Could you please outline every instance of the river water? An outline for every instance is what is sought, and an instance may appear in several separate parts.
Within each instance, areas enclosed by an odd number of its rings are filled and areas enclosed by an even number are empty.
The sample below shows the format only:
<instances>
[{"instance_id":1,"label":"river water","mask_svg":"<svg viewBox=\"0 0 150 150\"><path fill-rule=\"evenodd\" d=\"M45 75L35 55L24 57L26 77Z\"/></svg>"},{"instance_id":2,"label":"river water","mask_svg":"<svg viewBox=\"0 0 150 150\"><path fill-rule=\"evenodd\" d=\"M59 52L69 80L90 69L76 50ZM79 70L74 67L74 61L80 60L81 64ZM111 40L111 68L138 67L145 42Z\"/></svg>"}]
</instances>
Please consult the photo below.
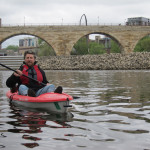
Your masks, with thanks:
<instances>
[{"instance_id":1,"label":"river water","mask_svg":"<svg viewBox=\"0 0 150 150\"><path fill-rule=\"evenodd\" d=\"M57 86L62 85L65 93L67 93L71 95L81 97L78 99L74 99L71 103L73 107L69 111L68 115L53 114L49 114L45 112L39 112L13 107L9 102L5 95L5 94L8 89L5 84L6 79L13 73L9 71L1 71L0 74L0 149L9 150L24 150L28 149L43 150L93 150L146 150L150 149L150 70L141 70L139 71L46 71L46 74L49 81Z\"/></svg>"}]
</instances>

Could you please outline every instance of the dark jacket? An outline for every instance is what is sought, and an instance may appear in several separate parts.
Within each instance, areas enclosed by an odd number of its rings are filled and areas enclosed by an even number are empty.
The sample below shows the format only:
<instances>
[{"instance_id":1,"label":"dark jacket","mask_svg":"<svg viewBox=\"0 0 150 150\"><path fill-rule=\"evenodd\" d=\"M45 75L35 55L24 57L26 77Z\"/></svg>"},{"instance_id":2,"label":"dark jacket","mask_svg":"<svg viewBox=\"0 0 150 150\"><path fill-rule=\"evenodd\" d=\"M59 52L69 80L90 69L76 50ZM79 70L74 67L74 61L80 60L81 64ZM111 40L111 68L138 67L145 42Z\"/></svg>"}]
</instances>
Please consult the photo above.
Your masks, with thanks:
<instances>
[{"instance_id":1,"label":"dark jacket","mask_svg":"<svg viewBox=\"0 0 150 150\"><path fill-rule=\"evenodd\" d=\"M17 86L18 87L22 84L20 78L21 77L17 77L13 74L7 79L6 83L7 87L11 88L11 89ZM45 86L41 85L40 85L35 81L34 81L31 79L29 79L29 84L27 85L26 86L30 88L36 92L37 91L41 88ZM39 69L43 77L43 83L46 84L48 83L46 76L44 71L39 67ZM20 70L22 71L23 69L23 65L21 65L19 69Z\"/></svg>"}]
</instances>

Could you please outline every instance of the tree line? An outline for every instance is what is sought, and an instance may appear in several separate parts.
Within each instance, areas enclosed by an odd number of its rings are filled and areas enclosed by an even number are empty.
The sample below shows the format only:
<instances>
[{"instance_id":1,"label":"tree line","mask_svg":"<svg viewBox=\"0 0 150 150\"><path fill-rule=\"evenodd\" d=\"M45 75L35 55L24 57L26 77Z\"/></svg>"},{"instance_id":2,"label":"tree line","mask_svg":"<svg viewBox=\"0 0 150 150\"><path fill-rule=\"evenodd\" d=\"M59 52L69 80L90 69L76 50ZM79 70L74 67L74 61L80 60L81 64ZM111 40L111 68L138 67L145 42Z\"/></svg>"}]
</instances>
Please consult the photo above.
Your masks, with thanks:
<instances>
[{"instance_id":1,"label":"tree line","mask_svg":"<svg viewBox=\"0 0 150 150\"><path fill-rule=\"evenodd\" d=\"M137 44L134 50L134 52L150 52L150 35L149 35L145 37L140 40Z\"/></svg>"},{"instance_id":2,"label":"tree line","mask_svg":"<svg viewBox=\"0 0 150 150\"><path fill-rule=\"evenodd\" d=\"M88 37L84 37L82 38L75 44L73 49L71 53L73 55L88 55L86 54L93 55L98 54L111 53L109 52L114 53L120 53L121 51L120 47L114 40L110 39L110 45L108 45L108 42L106 46L103 42L95 42L94 40L90 40L86 38Z\"/></svg>"}]
</instances>

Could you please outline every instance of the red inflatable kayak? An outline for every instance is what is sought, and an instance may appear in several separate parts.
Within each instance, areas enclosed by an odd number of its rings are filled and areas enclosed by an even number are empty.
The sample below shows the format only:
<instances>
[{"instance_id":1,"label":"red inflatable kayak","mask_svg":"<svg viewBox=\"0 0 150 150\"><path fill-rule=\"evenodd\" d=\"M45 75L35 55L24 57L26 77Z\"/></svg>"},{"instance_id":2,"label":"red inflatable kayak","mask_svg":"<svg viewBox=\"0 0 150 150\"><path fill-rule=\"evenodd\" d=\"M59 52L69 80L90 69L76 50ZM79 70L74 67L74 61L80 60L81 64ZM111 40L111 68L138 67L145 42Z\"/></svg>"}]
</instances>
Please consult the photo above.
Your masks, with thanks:
<instances>
[{"instance_id":1,"label":"red inflatable kayak","mask_svg":"<svg viewBox=\"0 0 150 150\"><path fill-rule=\"evenodd\" d=\"M71 106L69 104L70 100L73 100L73 97L69 95L64 93L60 94L56 93L46 93L41 95L37 97L33 97L20 95L19 96L17 92L15 93L11 93L9 90L6 94L6 95L10 100L12 103L18 106L22 106L35 109L48 111L52 112L61 113L65 113L67 112L67 108Z\"/></svg>"}]
</instances>

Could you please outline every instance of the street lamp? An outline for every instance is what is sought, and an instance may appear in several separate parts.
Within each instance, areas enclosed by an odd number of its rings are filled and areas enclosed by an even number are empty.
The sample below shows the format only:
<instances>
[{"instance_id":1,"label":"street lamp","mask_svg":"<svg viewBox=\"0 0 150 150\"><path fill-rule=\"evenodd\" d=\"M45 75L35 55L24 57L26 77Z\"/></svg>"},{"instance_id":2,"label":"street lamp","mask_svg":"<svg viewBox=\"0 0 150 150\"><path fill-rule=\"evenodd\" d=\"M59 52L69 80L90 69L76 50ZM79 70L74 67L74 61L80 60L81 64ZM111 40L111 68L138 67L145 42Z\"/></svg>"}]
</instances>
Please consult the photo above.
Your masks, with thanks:
<instances>
[{"instance_id":1,"label":"street lamp","mask_svg":"<svg viewBox=\"0 0 150 150\"><path fill-rule=\"evenodd\" d=\"M63 17L62 19L62 26L63 24Z\"/></svg>"},{"instance_id":2,"label":"street lamp","mask_svg":"<svg viewBox=\"0 0 150 150\"><path fill-rule=\"evenodd\" d=\"M24 17L24 27L25 25L25 15Z\"/></svg>"}]
</instances>

